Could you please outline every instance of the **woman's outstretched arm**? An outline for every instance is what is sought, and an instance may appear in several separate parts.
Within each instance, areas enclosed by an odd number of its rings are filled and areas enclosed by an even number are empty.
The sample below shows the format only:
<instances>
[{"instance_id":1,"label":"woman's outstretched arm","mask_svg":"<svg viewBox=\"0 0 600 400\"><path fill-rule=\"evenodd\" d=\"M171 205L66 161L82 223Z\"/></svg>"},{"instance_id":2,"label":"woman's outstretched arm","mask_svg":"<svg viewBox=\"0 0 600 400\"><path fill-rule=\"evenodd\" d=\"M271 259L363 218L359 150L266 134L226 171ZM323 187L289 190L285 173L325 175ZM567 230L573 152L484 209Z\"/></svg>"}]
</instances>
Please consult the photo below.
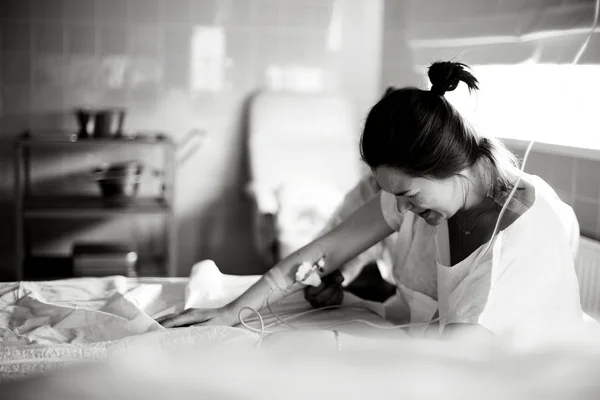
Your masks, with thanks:
<instances>
[{"instance_id":1,"label":"woman's outstretched arm","mask_svg":"<svg viewBox=\"0 0 600 400\"><path fill-rule=\"evenodd\" d=\"M159 322L168 327L196 324L201 323L236 326L239 322L238 313L241 308L247 306L260 311L266 304L267 294L270 303L274 303L290 294L301 289L305 286L296 283L296 273L298 266L304 262L315 263L324 256L325 262L322 271L317 272L321 277L330 274L348 261L391 234L393 230L384 219L381 209L379 194L362 206L336 227L290 255L278 263L257 282L232 302L218 310L206 310L198 309L187 310L179 314L162 318Z\"/></svg>"}]
</instances>

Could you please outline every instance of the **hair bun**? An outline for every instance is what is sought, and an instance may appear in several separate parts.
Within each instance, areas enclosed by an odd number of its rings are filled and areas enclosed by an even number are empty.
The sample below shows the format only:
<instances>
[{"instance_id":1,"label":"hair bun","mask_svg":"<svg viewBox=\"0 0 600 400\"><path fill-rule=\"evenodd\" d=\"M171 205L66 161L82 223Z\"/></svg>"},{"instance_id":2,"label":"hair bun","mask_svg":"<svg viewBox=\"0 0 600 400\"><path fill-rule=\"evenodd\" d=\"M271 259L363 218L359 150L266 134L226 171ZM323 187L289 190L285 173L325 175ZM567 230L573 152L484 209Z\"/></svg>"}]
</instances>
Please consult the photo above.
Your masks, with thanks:
<instances>
[{"instance_id":1,"label":"hair bun","mask_svg":"<svg viewBox=\"0 0 600 400\"><path fill-rule=\"evenodd\" d=\"M442 96L448 91L451 91L455 89L461 81L467 84L469 91L478 89L478 80L467 70L469 67L465 64L457 62L435 62L428 68L428 76L432 85L430 91L435 94Z\"/></svg>"},{"instance_id":2,"label":"hair bun","mask_svg":"<svg viewBox=\"0 0 600 400\"><path fill-rule=\"evenodd\" d=\"M390 94L394 93L398 89L393 86L388 86L383 96L384 97L389 95Z\"/></svg>"}]
</instances>

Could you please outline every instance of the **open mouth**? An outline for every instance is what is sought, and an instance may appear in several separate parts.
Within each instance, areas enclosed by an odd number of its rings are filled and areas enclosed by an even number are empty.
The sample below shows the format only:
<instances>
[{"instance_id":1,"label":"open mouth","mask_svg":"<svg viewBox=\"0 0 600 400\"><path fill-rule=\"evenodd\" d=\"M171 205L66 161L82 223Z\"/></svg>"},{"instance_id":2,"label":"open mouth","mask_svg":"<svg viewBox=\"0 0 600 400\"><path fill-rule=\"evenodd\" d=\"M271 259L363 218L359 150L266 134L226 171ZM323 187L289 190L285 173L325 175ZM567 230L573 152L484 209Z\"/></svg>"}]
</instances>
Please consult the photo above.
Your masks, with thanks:
<instances>
[{"instance_id":1,"label":"open mouth","mask_svg":"<svg viewBox=\"0 0 600 400\"><path fill-rule=\"evenodd\" d=\"M418 215L424 219L426 219L431 215L431 211L432 210L428 209L424 211L418 214Z\"/></svg>"}]
</instances>

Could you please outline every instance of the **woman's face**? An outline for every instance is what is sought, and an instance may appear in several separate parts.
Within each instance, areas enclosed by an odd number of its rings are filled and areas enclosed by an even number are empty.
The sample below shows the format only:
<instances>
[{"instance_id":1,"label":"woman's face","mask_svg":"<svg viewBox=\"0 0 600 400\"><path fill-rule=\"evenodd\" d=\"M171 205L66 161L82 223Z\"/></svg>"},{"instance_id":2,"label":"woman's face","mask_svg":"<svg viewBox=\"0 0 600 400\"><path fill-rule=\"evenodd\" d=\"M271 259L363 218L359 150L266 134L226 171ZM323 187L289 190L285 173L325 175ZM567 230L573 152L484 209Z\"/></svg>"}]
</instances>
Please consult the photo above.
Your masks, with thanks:
<instances>
[{"instance_id":1,"label":"woman's face","mask_svg":"<svg viewBox=\"0 0 600 400\"><path fill-rule=\"evenodd\" d=\"M464 204L464 194L457 176L442 180L433 180L425 178L418 178L412 177L395 168L383 166L373 170L374 175L382 189L396 196L397 207L400 212L410 211L424 219L429 225L438 225L445 219L452 217Z\"/></svg>"}]
</instances>

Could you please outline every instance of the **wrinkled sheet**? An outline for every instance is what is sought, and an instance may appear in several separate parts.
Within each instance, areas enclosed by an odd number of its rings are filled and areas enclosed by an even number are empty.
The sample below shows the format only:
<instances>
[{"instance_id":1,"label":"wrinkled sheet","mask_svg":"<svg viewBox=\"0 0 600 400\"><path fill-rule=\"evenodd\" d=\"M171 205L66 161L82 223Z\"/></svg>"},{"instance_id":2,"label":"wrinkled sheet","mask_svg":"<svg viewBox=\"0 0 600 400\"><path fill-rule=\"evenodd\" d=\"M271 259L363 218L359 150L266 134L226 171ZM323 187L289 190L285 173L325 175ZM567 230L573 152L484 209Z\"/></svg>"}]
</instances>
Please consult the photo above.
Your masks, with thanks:
<instances>
[{"instance_id":1,"label":"wrinkled sheet","mask_svg":"<svg viewBox=\"0 0 600 400\"><path fill-rule=\"evenodd\" d=\"M68 343L81 344L116 340L128 336L150 332L162 329L151 315L164 308L176 308L183 300L182 296L176 292L183 292L186 282L182 280L146 281L116 276L105 278L88 278L38 282L24 282L4 284L0 285L0 332L3 346L35 344L47 345Z\"/></svg>"},{"instance_id":2,"label":"wrinkled sheet","mask_svg":"<svg viewBox=\"0 0 600 400\"><path fill-rule=\"evenodd\" d=\"M131 347L140 348L199 345L203 343L225 343L233 339L254 345L260 338L258 334L242 326L230 329L201 327L167 330L154 321L156 317L191 307L213 307L235 297L252 285L260 277L254 276L233 276L221 274L214 264L200 263L189 278L127 278L119 276L102 278L82 278L52 281L0 283L0 380L43 372L78 361L101 360L119 352L128 351ZM379 330L360 322L344 323L358 318L379 325L391 325L382 318L380 307L347 294L345 302L347 307L327 311L313 312L300 291L271 307L280 318L294 317L287 322L300 329L324 329L343 322L337 329L360 335L378 334L383 335L404 335L400 330L388 331ZM289 326L278 322L277 317L267 310L260 310L267 332L290 330ZM249 326L260 330L260 319L251 313L245 313L241 316ZM296 316L296 314L309 311L304 315Z\"/></svg>"},{"instance_id":3,"label":"wrinkled sheet","mask_svg":"<svg viewBox=\"0 0 600 400\"><path fill-rule=\"evenodd\" d=\"M548 343L526 351L469 342L448 342L417 339L376 340L341 334L341 348L336 345L331 331L295 331L268 337L259 349L235 346L205 347L189 346L184 351L160 351L155 347L106 362L92 364L84 368L70 368L23 381L13 381L0 386L0 394L10 398L43 398L47 400L62 400L92 398L99 399L298 399L454 399L524 399L599 399L600 348L598 341L587 341L574 337L564 342Z\"/></svg>"},{"instance_id":4,"label":"wrinkled sheet","mask_svg":"<svg viewBox=\"0 0 600 400\"><path fill-rule=\"evenodd\" d=\"M287 320L299 329L292 329L282 324L269 326L277 320L271 313L261 311L267 329L275 333L265 337L256 350L258 335L243 327L195 327L167 330L154 324L153 318L190 306L215 306L235 296L256 281L257 277L233 277L222 274L208 263L195 267L190 279L136 279L117 277L0 285L3 339L0 343L0 381L9 381L0 387L0 392L10 398L38 398L42 392L45 399L106 398L114 399L137 398L299 398L316 397L353 399L376 398L516 399L553 398L598 398L600 387L597 377L600 370L600 333L593 333L563 337L548 337L525 346L501 338L491 347L471 341L448 342L408 338L402 331L377 329L358 322L336 326L337 333L321 329L358 318L384 327L380 306L346 295L345 307L328 311L313 312ZM311 310L299 292L272 307L280 317ZM258 327L259 319L255 316L246 320L252 327ZM23 381L13 378L31 378Z\"/></svg>"},{"instance_id":5,"label":"wrinkled sheet","mask_svg":"<svg viewBox=\"0 0 600 400\"><path fill-rule=\"evenodd\" d=\"M269 332L276 332L295 328L304 329L335 329L355 334L385 335L384 331L367 324L389 327L393 326L385 320L386 311L383 304L364 300L348 292L345 293L342 307L326 310L313 310L300 291L290 295L284 299L259 312L265 326ZM185 308L216 308L224 305L236 298L259 279L259 276L237 276L222 274L214 262L207 260L198 263L192 268L190 279L185 291ZM260 318L250 310L246 310L241 314L242 320L255 329L260 329ZM402 331L397 331L392 335L403 335ZM360 320L365 322L348 323L354 320ZM289 324L281 323L282 319Z\"/></svg>"},{"instance_id":6,"label":"wrinkled sheet","mask_svg":"<svg viewBox=\"0 0 600 400\"><path fill-rule=\"evenodd\" d=\"M102 278L85 278L35 282L13 282L0 284L0 380L44 372L78 361L106 359L109 348L125 338L167 331L154 322L151 316L158 311L181 308L184 301L183 294L187 279L167 279L163 278L135 279L117 276Z\"/></svg>"}]
</instances>

